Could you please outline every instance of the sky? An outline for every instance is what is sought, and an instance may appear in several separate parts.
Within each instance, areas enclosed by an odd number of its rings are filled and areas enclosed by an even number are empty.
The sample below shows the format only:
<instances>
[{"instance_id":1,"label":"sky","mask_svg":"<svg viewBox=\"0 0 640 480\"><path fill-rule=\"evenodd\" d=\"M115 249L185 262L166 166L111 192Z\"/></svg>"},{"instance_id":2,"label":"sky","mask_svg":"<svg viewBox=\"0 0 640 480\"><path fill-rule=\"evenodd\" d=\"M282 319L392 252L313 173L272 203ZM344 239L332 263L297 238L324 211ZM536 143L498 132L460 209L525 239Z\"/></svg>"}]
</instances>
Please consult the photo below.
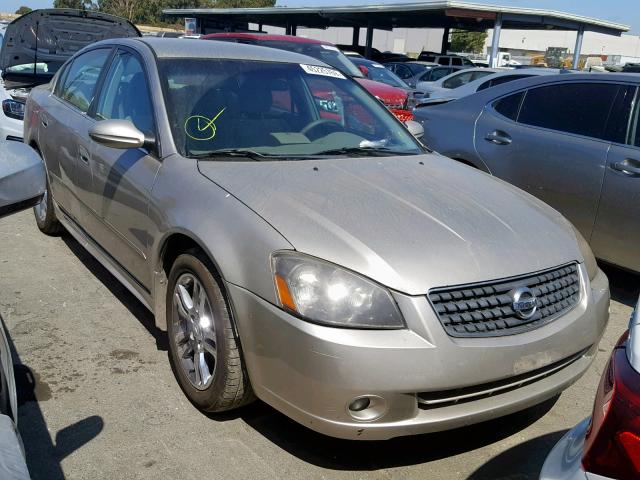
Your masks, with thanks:
<instances>
[{"instance_id":1,"label":"sky","mask_svg":"<svg viewBox=\"0 0 640 480\"><path fill-rule=\"evenodd\" d=\"M507 0L468 0L474 3L482 3L498 5L526 7L557 10L612 21L631 26L631 33L640 34L640 8L638 8L638 0ZM292 0L278 0L277 6L325 6L329 5L401 3L406 3L418 0ZM34 8L46 8L52 6L52 0L2 0L0 10L12 12L18 9L22 4Z\"/></svg>"}]
</instances>

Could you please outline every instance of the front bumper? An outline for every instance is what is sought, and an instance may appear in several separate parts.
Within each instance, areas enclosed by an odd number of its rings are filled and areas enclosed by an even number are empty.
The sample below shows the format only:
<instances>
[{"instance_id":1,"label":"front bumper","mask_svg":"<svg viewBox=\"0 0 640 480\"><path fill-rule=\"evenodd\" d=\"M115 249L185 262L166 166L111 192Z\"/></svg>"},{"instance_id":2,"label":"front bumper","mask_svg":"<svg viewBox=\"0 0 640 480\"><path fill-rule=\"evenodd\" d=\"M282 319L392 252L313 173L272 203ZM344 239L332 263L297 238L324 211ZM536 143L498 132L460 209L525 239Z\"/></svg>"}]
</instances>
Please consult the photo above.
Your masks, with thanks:
<instances>
[{"instance_id":1,"label":"front bumper","mask_svg":"<svg viewBox=\"0 0 640 480\"><path fill-rule=\"evenodd\" d=\"M339 438L377 440L406 435L446 430L480 422L518 411L542 402L564 390L581 376L594 358L598 343L608 320L609 294L607 277L600 271L589 287L585 269L580 265L583 293L579 304L564 316L540 328L518 335L489 338L454 338L447 336L425 296L412 297L394 294L407 324L408 329L387 331L342 329L312 324L294 317L242 288L228 284L250 380L257 396L300 423L316 431ZM475 396L458 401L426 406L418 403L418 393L437 394L503 382L573 356L578 352L583 352L562 368L521 386L492 393ZM371 400L369 411L362 414L348 410L352 400L368 395Z\"/></svg>"}]
</instances>

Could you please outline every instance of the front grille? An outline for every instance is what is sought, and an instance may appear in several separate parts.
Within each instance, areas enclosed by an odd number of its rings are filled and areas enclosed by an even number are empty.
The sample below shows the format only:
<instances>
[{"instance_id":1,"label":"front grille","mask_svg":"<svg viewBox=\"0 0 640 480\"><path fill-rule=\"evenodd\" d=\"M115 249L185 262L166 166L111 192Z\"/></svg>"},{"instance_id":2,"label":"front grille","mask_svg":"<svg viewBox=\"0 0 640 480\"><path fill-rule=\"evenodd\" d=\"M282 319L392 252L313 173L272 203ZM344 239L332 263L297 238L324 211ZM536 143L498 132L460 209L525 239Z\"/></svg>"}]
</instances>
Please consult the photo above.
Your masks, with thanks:
<instances>
[{"instance_id":1,"label":"front grille","mask_svg":"<svg viewBox=\"0 0 640 480\"><path fill-rule=\"evenodd\" d=\"M528 275L483 283L435 289L429 292L428 296L447 334L454 337L481 337L510 335L534 329L552 321L567 312L577 304L580 298L580 276L576 263ZM521 318L513 308L514 299L510 293L521 287L528 287L536 298L537 311L529 318Z\"/></svg>"}]
</instances>

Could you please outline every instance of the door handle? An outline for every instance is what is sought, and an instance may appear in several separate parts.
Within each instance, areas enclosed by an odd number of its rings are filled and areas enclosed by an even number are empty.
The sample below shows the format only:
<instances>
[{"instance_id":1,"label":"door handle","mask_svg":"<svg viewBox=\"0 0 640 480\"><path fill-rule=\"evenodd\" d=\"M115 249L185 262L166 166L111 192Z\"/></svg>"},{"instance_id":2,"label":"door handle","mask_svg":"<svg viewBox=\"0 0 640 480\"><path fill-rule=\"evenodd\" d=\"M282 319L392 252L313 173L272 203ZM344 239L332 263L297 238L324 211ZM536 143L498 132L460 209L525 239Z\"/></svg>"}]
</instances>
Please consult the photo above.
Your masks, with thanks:
<instances>
[{"instance_id":1,"label":"door handle","mask_svg":"<svg viewBox=\"0 0 640 480\"><path fill-rule=\"evenodd\" d=\"M89 155L85 148L84 148L80 146L79 149L79 157L82 162L86 165L89 165Z\"/></svg>"},{"instance_id":2,"label":"door handle","mask_svg":"<svg viewBox=\"0 0 640 480\"><path fill-rule=\"evenodd\" d=\"M48 122L47 117L41 114L41 125L45 128L49 127L48 126Z\"/></svg>"},{"instance_id":3,"label":"door handle","mask_svg":"<svg viewBox=\"0 0 640 480\"><path fill-rule=\"evenodd\" d=\"M627 175L634 176L640 176L640 162L636 160L631 159L627 159L620 162L616 162L611 165L611 168L614 170L619 171Z\"/></svg>"},{"instance_id":4,"label":"door handle","mask_svg":"<svg viewBox=\"0 0 640 480\"><path fill-rule=\"evenodd\" d=\"M511 137L505 132L499 130L495 130L485 136L485 140L486 140L497 145L508 145L512 143Z\"/></svg>"}]
</instances>

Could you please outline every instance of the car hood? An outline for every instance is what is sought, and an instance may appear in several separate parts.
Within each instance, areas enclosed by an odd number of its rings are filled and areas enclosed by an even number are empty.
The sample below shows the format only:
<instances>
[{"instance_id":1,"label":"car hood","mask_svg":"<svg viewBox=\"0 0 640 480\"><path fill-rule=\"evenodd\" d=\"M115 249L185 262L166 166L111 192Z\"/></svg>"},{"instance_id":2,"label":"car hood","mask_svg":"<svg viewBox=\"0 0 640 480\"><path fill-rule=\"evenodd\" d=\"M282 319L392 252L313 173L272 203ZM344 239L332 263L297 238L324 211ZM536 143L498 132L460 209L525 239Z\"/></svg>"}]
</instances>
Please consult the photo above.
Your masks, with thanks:
<instances>
[{"instance_id":1,"label":"car hood","mask_svg":"<svg viewBox=\"0 0 640 480\"><path fill-rule=\"evenodd\" d=\"M16 19L7 26L0 56L0 67L8 87L15 86L31 86L48 82L60 66L72 55L89 44L109 38L132 37L140 36L138 29L126 19L98 12L68 9L42 9L33 11ZM27 69L19 67L38 64L34 74L34 68Z\"/></svg>"},{"instance_id":2,"label":"car hood","mask_svg":"<svg viewBox=\"0 0 640 480\"><path fill-rule=\"evenodd\" d=\"M435 287L496 279L532 272L582 259L571 225L554 210L522 191L495 178L436 154L418 156L377 158L347 158L330 160L246 162L199 162L200 172L243 202L277 230L299 251L342 265L393 289L409 294L422 294Z\"/></svg>"},{"instance_id":3,"label":"car hood","mask_svg":"<svg viewBox=\"0 0 640 480\"><path fill-rule=\"evenodd\" d=\"M364 78L355 78L356 81L364 88L372 94L388 105L402 105L408 96L408 92L406 90L388 85L383 83Z\"/></svg>"}]
</instances>

